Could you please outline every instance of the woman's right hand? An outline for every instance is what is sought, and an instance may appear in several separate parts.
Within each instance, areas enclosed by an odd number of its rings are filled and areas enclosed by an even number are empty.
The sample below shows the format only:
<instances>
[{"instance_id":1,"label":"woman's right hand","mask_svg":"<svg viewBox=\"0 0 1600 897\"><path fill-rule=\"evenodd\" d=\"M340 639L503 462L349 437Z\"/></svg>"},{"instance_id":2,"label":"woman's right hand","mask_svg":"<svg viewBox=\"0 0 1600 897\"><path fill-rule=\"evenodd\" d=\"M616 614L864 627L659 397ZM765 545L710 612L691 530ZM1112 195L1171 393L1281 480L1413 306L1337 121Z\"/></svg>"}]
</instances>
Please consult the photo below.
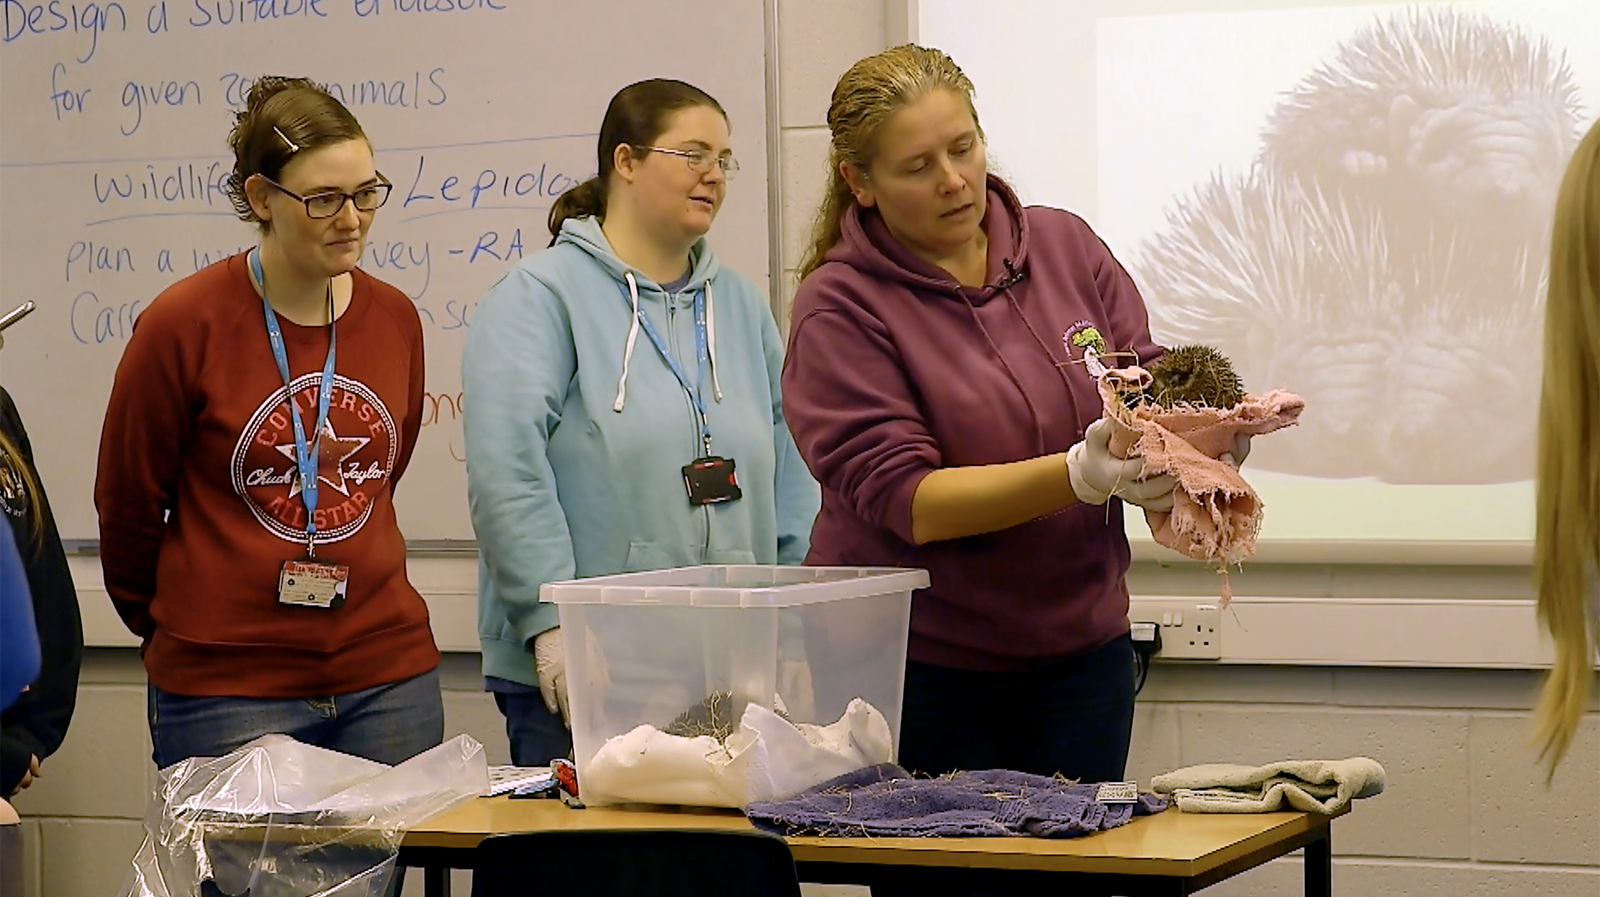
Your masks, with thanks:
<instances>
[{"instance_id":1,"label":"woman's right hand","mask_svg":"<svg viewBox=\"0 0 1600 897\"><path fill-rule=\"evenodd\" d=\"M567 727L571 727L566 679L563 639L560 626L536 635L534 642L535 670L541 694L547 709L552 713L558 713Z\"/></svg>"},{"instance_id":2,"label":"woman's right hand","mask_svg":"<svg viewBox=\"0 0 1600 897\"><path fill-rule=\"evenodd\" d=\"M1176 484L1175 478L1164 474L1140 480L1144 462L1140 456L1119 460L1110 451L1111 423L1102 417L1086 429L1084 439L1070 448L1067 454L1067 465L1073 491L1082 503L1100 505L1115 495L1148 511L1169 512L1174 504L1172 494Z\"/></svg>"}]
</instances>

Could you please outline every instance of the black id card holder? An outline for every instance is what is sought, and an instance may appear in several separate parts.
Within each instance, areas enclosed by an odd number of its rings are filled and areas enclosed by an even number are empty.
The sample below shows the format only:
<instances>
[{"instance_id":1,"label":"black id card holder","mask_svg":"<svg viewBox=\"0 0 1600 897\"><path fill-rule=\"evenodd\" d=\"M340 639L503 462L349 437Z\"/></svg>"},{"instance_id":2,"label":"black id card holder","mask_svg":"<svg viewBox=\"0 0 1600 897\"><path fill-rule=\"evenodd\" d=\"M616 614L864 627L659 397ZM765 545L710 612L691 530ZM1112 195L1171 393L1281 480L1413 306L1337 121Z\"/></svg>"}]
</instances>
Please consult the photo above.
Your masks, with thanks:
<instances>
[{"instance_id":1,"label":"black id card holder","mask_svg":"<svg viewBox=\"0 0 1600 897\"><path fill-rule=\"evenodd\" d=\"M691 505L697 506L715 504L737 500L742 497L742 489L738 486L734 459L713 456L707 456L694 460L682 468L685 483Z\"/></svg>"}]
</instances>

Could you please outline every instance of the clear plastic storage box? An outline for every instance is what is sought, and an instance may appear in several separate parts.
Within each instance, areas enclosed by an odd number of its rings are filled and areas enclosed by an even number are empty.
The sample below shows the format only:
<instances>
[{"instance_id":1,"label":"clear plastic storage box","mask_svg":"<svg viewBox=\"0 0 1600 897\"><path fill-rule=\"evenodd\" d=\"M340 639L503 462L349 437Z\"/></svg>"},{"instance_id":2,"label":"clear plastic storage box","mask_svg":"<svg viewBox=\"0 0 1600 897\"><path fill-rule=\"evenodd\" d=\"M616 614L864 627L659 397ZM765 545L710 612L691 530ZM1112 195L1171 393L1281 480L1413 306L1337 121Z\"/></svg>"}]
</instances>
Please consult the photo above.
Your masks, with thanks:
<instances>
[{"instance_id":1,"label":"clear plastic storage box","mask_svg":"<svg viewBox=\"0 0 1600 897\"><path fill-rule=\"evenodd\" d=\"M557 603L564 640L571 722L581 798L588 804L647 803L742 807L752 801L784 797L856 768L896 758L911 594L929 583L927 571L913 569L723 565L690 567L550 583L541 588L541 599Z\"/></svg>"}]
</instances>

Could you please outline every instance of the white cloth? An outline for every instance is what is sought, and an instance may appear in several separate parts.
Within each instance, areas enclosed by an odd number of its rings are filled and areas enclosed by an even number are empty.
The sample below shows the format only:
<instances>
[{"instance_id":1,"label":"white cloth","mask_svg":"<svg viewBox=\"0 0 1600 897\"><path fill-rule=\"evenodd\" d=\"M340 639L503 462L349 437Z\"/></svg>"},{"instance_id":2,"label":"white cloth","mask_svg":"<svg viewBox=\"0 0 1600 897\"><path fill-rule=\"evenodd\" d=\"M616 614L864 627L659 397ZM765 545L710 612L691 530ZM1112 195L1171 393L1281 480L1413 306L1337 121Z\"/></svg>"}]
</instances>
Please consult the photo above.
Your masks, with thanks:
<instances>
[{"instance_id":1,"label":"white cloth","mask_svg":"<svg viewBox=\"0 0 1600 897\"><path fill-rule=\"evenodd\" d=\"M1203 813L1254 813L1278 811L1288 807L1308 812L1335 813L1354 799L1373 796L1383 792L1386 782L1384 768L1376 761L1363 756L1340 760L1290 760L1259 766L1228 764L1205 764L1182 768L1152 779L1152 791L1171 795L1181 811Z\"/></svg>"},{"instance_id":2,"label":"white cloth","mask_svg":"<svg viewBox=\"0 0 1600 897\"><path fill-rule=\"evenodd\" d=\"M841 719L829 725L793 724L758 704L748 704L737 729L723 743L708 735L692 737L675 736L646 723L607 740L580 772L580 787L587 802L632 802L742 808L753 801L783 798L847 772L892 759L892 739L886 719L876 707L858 698L851 701Z\"/></svg>"}]
</instances>

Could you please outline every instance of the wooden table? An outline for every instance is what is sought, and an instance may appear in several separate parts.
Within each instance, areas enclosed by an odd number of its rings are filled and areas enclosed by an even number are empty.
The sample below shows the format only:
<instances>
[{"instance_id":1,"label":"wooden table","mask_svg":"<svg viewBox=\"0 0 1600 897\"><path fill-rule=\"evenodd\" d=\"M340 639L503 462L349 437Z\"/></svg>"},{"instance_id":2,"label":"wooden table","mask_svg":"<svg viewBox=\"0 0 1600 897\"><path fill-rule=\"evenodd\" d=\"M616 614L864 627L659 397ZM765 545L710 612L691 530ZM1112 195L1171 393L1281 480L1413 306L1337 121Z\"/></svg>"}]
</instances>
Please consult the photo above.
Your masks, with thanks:
<instances>
[{"instance_id":1,"label":"wooden table","mask_svg":"<svg viewBox=\"0 0 1600 897\"><path fill-rule=\"evenodd\" d=\"M1106 832L1071 839L999 838L787 838L802 881L858 885L895 884L937 893L972 887L1004 888L1022 892L1121 895L1186 895L1304 847L1306 897L1331 897L1330 816L1295 812L1239 815L1184 814L1172 809ZM449 869L472 869L474 847L487 836L502 833L594 829L751 829L750 823L736 811L631 807L571 809L557 801L486 798L462 805L408 831L400 852L400 865L424 868L427 897L449 897Z\"/></svg>"}]
</instances>

